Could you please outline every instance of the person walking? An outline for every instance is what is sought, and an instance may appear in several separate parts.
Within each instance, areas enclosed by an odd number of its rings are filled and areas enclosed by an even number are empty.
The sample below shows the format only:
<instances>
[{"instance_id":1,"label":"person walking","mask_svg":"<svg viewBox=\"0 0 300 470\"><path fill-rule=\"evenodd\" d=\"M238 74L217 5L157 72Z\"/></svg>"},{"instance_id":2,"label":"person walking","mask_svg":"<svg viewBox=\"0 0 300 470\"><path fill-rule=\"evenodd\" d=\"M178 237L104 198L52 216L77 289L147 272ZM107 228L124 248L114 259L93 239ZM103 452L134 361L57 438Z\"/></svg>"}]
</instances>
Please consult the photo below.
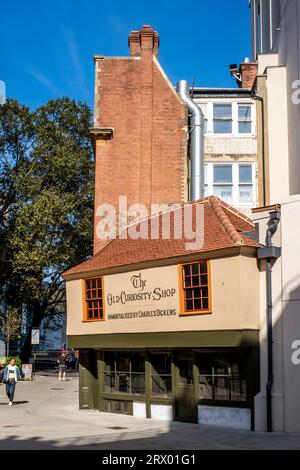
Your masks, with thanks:
<instances>
[{"instance_id":1,"label":"person walking","mask_svg":"<svg viewBox=\"0 0 300 470\"><path fill-rule=\"evenodd\" d=\"M59 369L59 381L66 381L67 358L66 352L65 354L64 351L61 355L59 361L58 359Z\"/></svg>"},{"instance_id":2,"label":"person walking","mask_svg":"<svg viewBox=\"0 0 300 470\"><path fill-rule=\"evenodd\" d=\"M13 357L10 361L9 365L5 367L3 375L3 380L6 385L6 392L9 402L9 406L12 406L15 392L16 383L20 380L21 376L19 367L16 365L16 361Z\"/></svg>"},{"instance_id":3,"label":"person walking","mask_svg":"<svg viewBox=\"0 0 300 470\"><path fill-rule=\"evenodd\" d=\"M76 350L75 351L74 355L75 359L75 371L78 372L79 370L79 350L78 349Z\"/></svg>"}]
</instances>

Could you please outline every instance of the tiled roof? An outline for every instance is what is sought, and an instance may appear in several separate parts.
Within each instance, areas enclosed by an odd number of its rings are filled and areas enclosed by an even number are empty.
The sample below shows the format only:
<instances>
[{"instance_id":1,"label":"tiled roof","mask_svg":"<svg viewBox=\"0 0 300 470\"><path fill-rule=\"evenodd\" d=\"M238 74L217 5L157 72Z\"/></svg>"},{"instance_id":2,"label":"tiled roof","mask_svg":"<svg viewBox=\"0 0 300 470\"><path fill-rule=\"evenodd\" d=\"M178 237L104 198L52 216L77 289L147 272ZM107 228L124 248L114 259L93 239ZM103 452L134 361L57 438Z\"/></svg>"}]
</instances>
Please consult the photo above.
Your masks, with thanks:
<instances>
[{"instance_id":1,"label":"tiled roof","mask_svg":"<svg viewBox=\"0 0 300 470\"><path fill-rule=\"evenodd\" d=\"M162 214L149 218L131 227L140 231L144 230L150 232L153 222L159 222L159 234L158 239L133 239L129 236L124 240L124 235L130 228L122 232L123 236L111 241L100 251L90 259L65 272L64 276L79 274L97 270L103 270L119 266L125 266L155 260L173 258L193 253L201 253L243 245L255 248L261 246L246 234L256 229L253 222L246 216L216 197L212 196L205 199L197 201L191 204L183 204L180 208L170 211L171 227L178 223L182 224L181 218L176 216L183 215L183 208L189 207L193 214L193 231L196 226L196 206L203 206L204 224L204 242L202 248L195 250L187 248L187 243L192 242L188 238L176 239L172 230L170 239L163 239L162 232Z\"/></svg>"}]
</instances>

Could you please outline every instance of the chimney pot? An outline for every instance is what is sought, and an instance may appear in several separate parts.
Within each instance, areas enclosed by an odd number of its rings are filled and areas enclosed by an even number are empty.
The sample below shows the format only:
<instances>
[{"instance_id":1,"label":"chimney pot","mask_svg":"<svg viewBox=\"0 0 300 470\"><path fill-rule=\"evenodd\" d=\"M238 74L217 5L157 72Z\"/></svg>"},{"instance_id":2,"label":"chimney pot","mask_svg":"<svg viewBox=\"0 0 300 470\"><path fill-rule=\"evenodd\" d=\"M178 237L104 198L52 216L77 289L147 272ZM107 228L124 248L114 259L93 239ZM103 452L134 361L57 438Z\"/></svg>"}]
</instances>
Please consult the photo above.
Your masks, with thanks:
<instances>
[{"instance_id":1,"label":"chimney pot","mask_svg":"<svg viewBox=\"0 0 300 470\"><path fill-rule=\"evenodd\" d=\"M153 28L149 25L143 25L140 31L135 30L131 31L128 39L130 51L130 56L137 57L150 54L158 57L158 51L160 40L158 32L153 30Z\"/></svg>"}]
</instances>

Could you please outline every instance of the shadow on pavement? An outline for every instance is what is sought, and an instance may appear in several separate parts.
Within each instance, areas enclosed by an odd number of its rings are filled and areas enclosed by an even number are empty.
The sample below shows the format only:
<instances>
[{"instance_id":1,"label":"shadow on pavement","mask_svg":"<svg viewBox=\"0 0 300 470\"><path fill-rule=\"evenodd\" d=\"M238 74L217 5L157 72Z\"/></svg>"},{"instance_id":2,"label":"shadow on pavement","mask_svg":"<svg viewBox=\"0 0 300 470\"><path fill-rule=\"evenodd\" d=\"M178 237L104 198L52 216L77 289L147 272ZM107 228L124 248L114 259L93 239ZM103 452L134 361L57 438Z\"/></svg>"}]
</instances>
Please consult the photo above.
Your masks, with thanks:
<instances>
[{"instance_id":1,"label":"shadow on pavement","mask_svg":"<svg viewBox=\"0 0 300 470\"><path fill-rule=\"evenodd\" d=\"M188 430L181 427L171 425L169 431L150 435L137 437L136 434L116 432L115 434L89 436L55 439L44 439L40 437L20 438L15 434L0 440L0 450L95 450L170 450L279 450L281 449L300 450L300 444L299 435L287 434L273 434L234 432L201 428L195 431L192 436L190 433L188 439L186 435Z\"/></svg>"}]
</instances>

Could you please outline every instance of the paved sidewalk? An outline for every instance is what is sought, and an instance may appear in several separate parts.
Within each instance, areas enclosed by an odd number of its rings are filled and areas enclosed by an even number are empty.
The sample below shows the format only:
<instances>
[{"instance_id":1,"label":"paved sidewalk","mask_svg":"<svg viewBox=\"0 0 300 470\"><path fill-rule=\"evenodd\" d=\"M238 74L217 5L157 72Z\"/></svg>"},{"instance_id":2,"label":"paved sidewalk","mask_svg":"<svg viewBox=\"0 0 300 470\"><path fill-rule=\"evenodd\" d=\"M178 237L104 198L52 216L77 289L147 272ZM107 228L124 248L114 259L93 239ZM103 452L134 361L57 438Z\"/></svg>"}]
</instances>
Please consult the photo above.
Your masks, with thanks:
<instances>
[{"instance_id":1,"label":"paved sidewalk","mask_svg":"<svg viewBox=\"0 0 300 470\"><path fill-rule=\"evenodd\" d=\"M18 384L15 398L16 402L13 407L8 407L4 387L0 384L0 449L103 449L110 450L161 449L165 450L214 449L300 449L300 434L272 434L235 432L195 425L176 423L169 424L164 422L134 418L128 416L78 410L78 377L72 377L66 382L58 382L57 377L47 376L37 376L33 383L25 382Z\"/></svg>"}]
</instances>

